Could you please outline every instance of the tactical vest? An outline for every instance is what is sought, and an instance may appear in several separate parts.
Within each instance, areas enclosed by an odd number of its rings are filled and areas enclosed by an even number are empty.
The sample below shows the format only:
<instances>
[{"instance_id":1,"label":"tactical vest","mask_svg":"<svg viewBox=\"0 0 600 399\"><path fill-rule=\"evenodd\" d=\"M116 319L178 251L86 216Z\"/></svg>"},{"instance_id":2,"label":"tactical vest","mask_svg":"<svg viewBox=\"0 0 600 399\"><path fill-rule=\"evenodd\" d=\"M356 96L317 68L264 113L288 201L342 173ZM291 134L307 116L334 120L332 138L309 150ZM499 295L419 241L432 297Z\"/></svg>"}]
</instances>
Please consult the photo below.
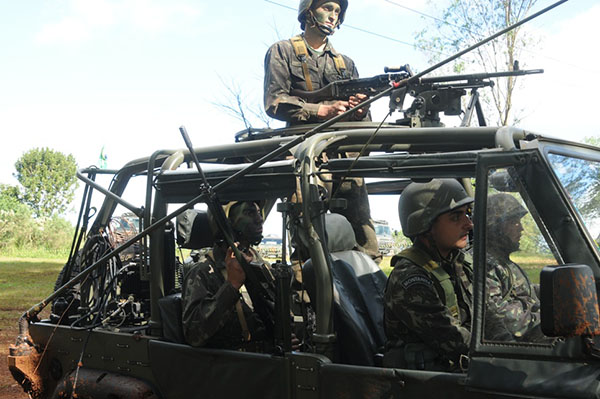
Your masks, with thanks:
<instances>
[{"instance_id":1,"label":"tactical vest","mask_svg":"<svg viewBox=\"0 0 600 399\"><path fill-rule=\"evenodd\" d=\"M413 246L404 250L394 257L407 259L426 270L433 279L436 290L440 296L444 304L449 310L453 317L460 318L459 313L458 302L454 287L450 276L439 263L435 262L426 252Z\"/></svg>"},{"instance_id":2,"label":"tactical vest","mask_svg":"<svg viewBox=\"0 0 600 399\"><path fill-rule=\"evenodd\" d=\"M307 60L308 56L308 52L306 44L301 34L296 36L290 39L296 56L300 61L302 66L303 73L307 87L308 92L314 90L312 82L309 71ZM343 79L347 78L346 67L343 57L339 54L335 54L333 58L337 72L341 75Z\"/></svg>"}]
</instances>

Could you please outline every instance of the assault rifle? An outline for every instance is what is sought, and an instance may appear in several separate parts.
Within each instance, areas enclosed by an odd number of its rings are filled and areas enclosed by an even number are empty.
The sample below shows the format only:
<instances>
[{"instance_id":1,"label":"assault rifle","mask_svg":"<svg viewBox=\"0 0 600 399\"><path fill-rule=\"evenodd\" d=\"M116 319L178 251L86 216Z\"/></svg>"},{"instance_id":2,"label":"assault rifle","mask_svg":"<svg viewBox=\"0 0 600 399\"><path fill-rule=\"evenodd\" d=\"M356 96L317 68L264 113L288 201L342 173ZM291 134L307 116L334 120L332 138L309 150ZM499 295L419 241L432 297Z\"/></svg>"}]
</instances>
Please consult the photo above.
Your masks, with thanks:
<instances>
[{"instance_id":1,"label":"assault rifle","mask_svg":"<svg viewBox=\"0 0 600 399\"><path fill-rule=\"evenodd\" d=\"M209 209L214 216L214 219L226 243L230 247L245 273L246 279L244 283L253 305L255 311L262 321L269 337L274 337L274 330L276 321L275 312L275 292L273 288L275 282L273 276L266 268L264 264L255 262L248 262L234 242L233 229L216 195L205 176L195 153L190 139L184 126L181 126L179 130L202 179L201 187L201 191L205 194L204 199Z\"/></svg>"},{"instance_id":2,"label":"assault rifle","mask_svg":"<svg viewBox=\"0 0 600 399\"><path fill-rule=\"evenodd\" d=\"M440 126L439 111L447 115L458 115L462 114L461 99L467 89L471 90L472 100L465 112L465 124L470 120L473 110L476 109L480 126L486 125L479 101L478 88L494 86L493 78L519 76L543 73L543 69L522 70L518 69L518 63L515 63L515 69L511 71L442 76L411 79L413 75L408 65L397 68L385 68L385 72L393 72L366 78L348 79L332 82L320 89L313 91L292 90L291 94L302 98L307 102L316 103L326 100L347 100L349 96L361 93L370 97L381 93L391 87L399 86L389 92L390 98L390 111L398 110L404 112L405 118L397 121L397 123L413 127L424 126ZM403 106L406 93L416 98L408 109L404 110Z\"/></svg>"}]
</instances>

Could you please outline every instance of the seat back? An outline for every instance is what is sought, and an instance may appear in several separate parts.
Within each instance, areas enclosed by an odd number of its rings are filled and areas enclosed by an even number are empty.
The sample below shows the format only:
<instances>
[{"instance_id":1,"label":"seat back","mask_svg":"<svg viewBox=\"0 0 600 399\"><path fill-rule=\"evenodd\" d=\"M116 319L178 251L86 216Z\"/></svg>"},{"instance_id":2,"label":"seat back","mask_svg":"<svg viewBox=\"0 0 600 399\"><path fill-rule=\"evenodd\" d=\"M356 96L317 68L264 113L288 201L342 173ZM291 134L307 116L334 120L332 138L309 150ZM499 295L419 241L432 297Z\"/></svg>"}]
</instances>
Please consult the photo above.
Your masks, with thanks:
<instances>
[{"instance_id":1,"label":"seat back","mask_svg":"<svg viewBox=\"0 0 600 399\"><path fill-rule=\"evenodd\" d=\"M332 260L332 271L334 294L334 327L337 337L337 355L340 362L349 364L375 366L375 356L385 343L385 337L383 325L383 298L387 277L375 262L368 255L353 249L356 245L354 233L350 224L344 216L336 214L326 214L326 223L327 240ZM314 297L316 290L313 264L309 259L303 267L303 277L309 296Z\"/></svg>"},{"instance_id":2,"label":"seat back","mask_svg":"<svg viewBox=\"0 0 600 399\"><path fill-rule=\"evenodd\" d=\"M182 316L182 304L181 293L176 293L174 294L168 295L158 300L158 304L161 316L163 331L163 337L169 341L176 343L184 344L186 343L183 331Z\"/></svg>"}]
</instances>

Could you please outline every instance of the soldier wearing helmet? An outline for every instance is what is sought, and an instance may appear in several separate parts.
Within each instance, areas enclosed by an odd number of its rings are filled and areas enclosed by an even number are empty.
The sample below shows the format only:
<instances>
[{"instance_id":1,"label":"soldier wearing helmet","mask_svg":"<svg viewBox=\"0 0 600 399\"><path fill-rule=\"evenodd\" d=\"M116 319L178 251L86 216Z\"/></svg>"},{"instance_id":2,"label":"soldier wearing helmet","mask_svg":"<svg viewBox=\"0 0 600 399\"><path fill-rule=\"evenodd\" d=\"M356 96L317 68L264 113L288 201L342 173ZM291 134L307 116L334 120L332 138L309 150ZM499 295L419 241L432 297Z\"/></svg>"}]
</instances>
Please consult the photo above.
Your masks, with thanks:
<instances>
[{"instance_id":1,"label":"soldier wearing helmet","mask_svg":"<svg viewBox=\"0 0 600 399\"><path fill-rule=\"evenodd\" d=\"M359 93L341 101L337 100L323 101L319 103L309 103L301 98L290 94L293 89L308 91L320 89L329 83L341 79L358 78L358 72L354 63L350 58L337 52L331 44L329 38L343 23L348 6L348 0L300 0L298 17L303 33L288 40L279 41L271 46L265 56L264 103L266 113L271 117L285 121L290 125L323 121L336 116L357 105L368 97ZM340 188L333 187L333 191L338 193L337 197L347 199L348 208L341 212L352 224L359 245L371 256L376 258L380 256L374 228L372 224L366 186L362 178L347 178ZM367 108L361 108L352 115L351 120L371 119Z\"/></svg>"},{"instance_id":2,"label":"soldier wearing helmet","mask_svg":"<svg viewBox=\"0 0 600 399\"><path fill-rule=\"evenodd\" d=\"M487 205L487 305L485 322L484 337L491 340L525 341L537 341L544 338L540 328L539 300L536 292L537 286L531 283L527 275L519 265L510 259L510 255L519 250L521 237L523 230L521 220L528 212L515 197L507 193L489 195Z\"/></svg>"},{"instance_id":3,"label":"soldier wearing helmet","mask_svg":"<svg viewBox=\"0 0 600 399\"><path fill-rule=\"evenodd\" d=\"M327 120L357 105L367 97L361 93L342 101L334 100L317 103L308 103L299 97L290 95L292 89L310 91L318 89L333 81L351 78L358 78L358 72L353 61L348 57L336 52L328 38L343 23L348 5L347 0L300 0L298 17L303 33L288 40L279 41L270 47L265 57L264 102L266 113L271 117L285 121L290 125L294 124ZM351 116L355 120L361 120L368 116L368 109L359 109Z\"/></svg>"},{"instance_id":4,"label":"soldier wearing helmet","mask_svg":"<svg viewBox=\"0 0 600 399\"><path fill-rule=\"evenodd\" d=\"M186 341L191 345L231 349L264 350L265 328L259 317L253 312L240 292L246 277L244 271L227 244L217 242L209 252L186 273L182 288L183 328ZM262 240L263 217L261 209L257 202L232 202L223 208L232 226L239 247L248 261L264 262L256 250L251 247ZM209 215L209 221L213 218Z\"/></svg>"},{"instance_id":5,"label":"soldier wearing helmet","mask_svg":"<svg viewBox=\"0 0 600 399\"><path fill-rule=\"evenodd\" d=\"M399 214L403 233L413 241L413 245L392 258L391 263L394 268L389 277L385 293L384 324L387 341L384 366L424 370L455 371L462 367L461 360L467 355L470 338L472 292L472 267L463 250L469 244L469 234L473 227L470 215L470 208L473 198L469 197L459 182L453 179L433 179L426 183L411 183L401 194L399 202Z\"/></svg>"}]
</instances>

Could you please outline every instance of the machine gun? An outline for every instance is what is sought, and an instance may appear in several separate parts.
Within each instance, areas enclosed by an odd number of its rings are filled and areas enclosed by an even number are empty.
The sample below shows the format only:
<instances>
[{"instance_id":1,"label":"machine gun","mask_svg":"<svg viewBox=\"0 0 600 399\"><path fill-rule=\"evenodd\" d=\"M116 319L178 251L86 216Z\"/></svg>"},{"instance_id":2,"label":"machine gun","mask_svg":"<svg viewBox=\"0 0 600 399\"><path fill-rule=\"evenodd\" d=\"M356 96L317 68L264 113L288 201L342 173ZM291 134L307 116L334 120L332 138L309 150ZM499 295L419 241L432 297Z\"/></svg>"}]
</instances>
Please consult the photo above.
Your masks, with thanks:
<instances>
[{"instance_id":1,"label":"machine gun","mask_svg":"<svg viewBox=\"0 0 600 399\"><path fill-rule=\"evenodd\" d=\"M308 91L293 89L290 94L299 97L310 103L316 103L327 100L346 100L350 97L358 93L364 94L370 97L375 95L389 88L392 82L398 82L413 76L410 66L408 64L394 69L394 73L387 73L388 69L386 66L386 73L367 78L345 79L332 82L320 89L312 91Z\"/></svg>"},{"instance_id":2,"label":"machine gun","mask_svg":"<svg viewBox=\"0 0 600 399\"><path fill-rule=\"evenodd\" d=\"M390 98L390 111L402 111L405 117L397 121L398 124L414 127L429 126L442 126L438 113L442 112L446 115L458 115L462 114L461 101L462 96L466 94L467 89L471 90L471 100L465 111L463 126L468 124L474 111L477 112L480 126L486 125L479 99L478 89L484 87L494 87L493 78L519 76L543 73L543 69L519 70L516 62L515 68L511 71L442 76L411 79L413 75L408 65L397 68L385 68L385 72L394 72L367 78L349 79L332 82L320 89L313 91L292 90L291 94L300 97L309 102L316 103L326 100L346 100L350 96L359 93L373 96L383 92L391 87L400 86L389 92ZM409 109L403 109L406 93L415 98Z\"/></svg>"}]
</instances>

